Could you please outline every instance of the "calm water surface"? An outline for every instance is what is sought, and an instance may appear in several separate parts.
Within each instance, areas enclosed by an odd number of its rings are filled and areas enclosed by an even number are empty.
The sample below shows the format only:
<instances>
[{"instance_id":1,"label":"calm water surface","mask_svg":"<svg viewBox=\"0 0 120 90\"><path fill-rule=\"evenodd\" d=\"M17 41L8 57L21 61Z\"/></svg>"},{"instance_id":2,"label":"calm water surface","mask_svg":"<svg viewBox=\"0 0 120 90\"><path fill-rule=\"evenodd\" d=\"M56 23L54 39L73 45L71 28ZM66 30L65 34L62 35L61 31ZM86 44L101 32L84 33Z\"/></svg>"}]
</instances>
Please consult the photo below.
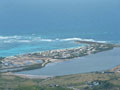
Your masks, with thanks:
<instances>
[{"instance_id":1,"label":"calm water surface","mask_svg":"<svg viewBox=\"0 0 120 90\"><path fill-rule=\"evenodd\" d=\"M92 55L87 56L78 58L68 61L57 63L48 64L47 66L41 69L32 70L28 71L18 72L21 74L39 75L47 75L51 76L49 75L53 76L73 74L83 73L96 71L100 71L110 69L120 64L120 48L115 48L115 49L108 51L103 52Z\"/></svg>"}]
</instances>

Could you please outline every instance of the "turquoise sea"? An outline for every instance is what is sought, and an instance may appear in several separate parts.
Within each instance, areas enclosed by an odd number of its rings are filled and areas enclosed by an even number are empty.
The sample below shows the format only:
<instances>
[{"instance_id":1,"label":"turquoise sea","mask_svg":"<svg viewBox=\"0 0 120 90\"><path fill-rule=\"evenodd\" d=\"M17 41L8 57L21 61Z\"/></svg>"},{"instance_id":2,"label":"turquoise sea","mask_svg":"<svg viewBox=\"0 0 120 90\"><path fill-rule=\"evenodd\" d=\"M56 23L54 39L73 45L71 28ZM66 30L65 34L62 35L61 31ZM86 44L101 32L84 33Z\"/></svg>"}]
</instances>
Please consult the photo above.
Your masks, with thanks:
<instances>
[{"instance_id":1,"label":"turquoise sea","mask_svg":"<svg viewBox=\"0 0 120 90\"><path fill-rule=\"evenodd\" d=\"M77 47L80 46L72 41L74 40L79 40L84 39L88 40L105 41L115 43L120 43L120 11L119 13L120 7L120 0L58 0L7 0L1 0L0 3L0 56L9 56L19 54L27 53L29 52L42 51L54 49L69 48L73 47Z\"/></svg>"},{"instance_id":2,"label":"turquoise sea","mask_svg":"<svg viewBox=\"0 0 120 90\"><path fill-rule=\"evenodd\" d=\"M120 43L120 0L0 0L0 57L2 57L21 54L39 51L43 51L55 49L71 48L80 46L84 46L73 42L73 40L84 40L101 41L113 43ZM59 63L49 64L45 67L41 69L33 70L31 71L21 72L19 72L23 74L44 75L66 75L70 74L83 73L95 71L99 71L109 69L114 67L115 66L120 64L119 57L120 59L120 49L117 48L109 52L109 51L96 54L97 55L92 55L84 57L69 61Z\"/></svg>"}]
</instances>

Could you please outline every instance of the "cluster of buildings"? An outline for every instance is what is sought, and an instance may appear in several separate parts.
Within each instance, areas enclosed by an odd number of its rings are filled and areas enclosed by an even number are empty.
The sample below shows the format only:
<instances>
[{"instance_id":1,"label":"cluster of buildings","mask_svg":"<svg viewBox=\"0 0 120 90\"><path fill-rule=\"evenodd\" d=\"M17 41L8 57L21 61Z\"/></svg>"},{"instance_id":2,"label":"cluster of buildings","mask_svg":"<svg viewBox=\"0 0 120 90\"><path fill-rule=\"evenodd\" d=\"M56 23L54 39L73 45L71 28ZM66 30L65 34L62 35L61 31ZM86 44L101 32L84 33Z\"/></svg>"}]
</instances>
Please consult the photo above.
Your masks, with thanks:
<instances>
[{"instance_id":1,"label":"cluster of buildings","mask_svg":"<svg viewBox=\"0 0 120 90\"><path fill-rule=\"evenodd\" d=\"M42 64L43 62L43 61L38 59L38 60L24 59L19 59L18 57L12 56L14 57L9 57L2 60L1 61L1 67L2 69L13 68L18 68L30 65L37 64ZM23 58L24 58L24 57L23 56Z\"/></svg>"},{"instance_id":2,"label":"cluster of buildings","mask_svg":"<svg viewBox=\"0 0 120 90\"><path fill-rule=\"evenodd\" d=\"M54 60L59 60L64 59L62 60L66 59L70 59L83 56L99 52L107 50L114 48L110 46L112 45L104 44L93 44L91 45L82 47L74 48L67 49L55 50L51 50L42 52L32 53L22 55L7 57L0 60L0 71L1 69L10 68L17 68L27 66L38 64L41 64L41 66L45 66L48 62L54 62Z\"/></svg>"},{"instance_id":3,"label":"cluster of buildings","mask_svg":"<svg viewBox=\"0 0 120 90\"><path fill-rule=\"evenodd\" d=\"M106 44L93 44L93 45L82 47L68 49L56 50L52 50L44 52L36 53L33 54L42 58L46 58L45 57L47 58L58 59L69 59L77 57L79 57L91 54L103 51L109 49L113 48L112 47Z\"/></svg>"}]
</instances>

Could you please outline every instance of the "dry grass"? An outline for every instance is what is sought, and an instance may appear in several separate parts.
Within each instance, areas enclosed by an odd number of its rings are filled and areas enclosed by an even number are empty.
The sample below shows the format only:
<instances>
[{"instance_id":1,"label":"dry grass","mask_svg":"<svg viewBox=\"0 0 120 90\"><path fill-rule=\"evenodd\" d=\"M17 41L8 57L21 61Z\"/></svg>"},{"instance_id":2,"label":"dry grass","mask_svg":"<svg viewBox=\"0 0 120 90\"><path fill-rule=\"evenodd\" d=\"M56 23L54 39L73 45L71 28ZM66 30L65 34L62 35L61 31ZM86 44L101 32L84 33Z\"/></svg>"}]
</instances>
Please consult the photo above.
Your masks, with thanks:
<instances>
[{"instance_id":1,"label":"dry grass","mask_svg":"<svg viewBox=\"0 0 120 90\"><path fill-rule=\"evenodd\" d=\"M78 85L86 83L88 81L101 80L105 81L106 80L110 80L110 78L114 75L112 74L100 74L90 73L88 74L83 74L71 75L59 77L56 77L52 79L45 81L41 82L42 85L54 84L58 83L57 84L66 86L67 85Z\"/></svg>"},{"instance_id":2,"label":"dry grass","mask_svg":"<svg viewBox=\"0 0 120 90\"><path fill-rule=\"evenodd\" d=\"M53 84L57 84L64 87L68 87L72 86L76 88L82 88L87 87L87 84L85 84L89 81L90 82L98 80L103 81L107 81L115 85L120 85L120 73L110 74L94 73L88 73L86 74L82 74L70 75L55 77L55 78L40 80L42 79L31 79L23 78L15 76L9 75L0 75L0 87L7 87L14 88L18 86L48 86L52 84L55 85Z\"/></svg>"}]
</instances>

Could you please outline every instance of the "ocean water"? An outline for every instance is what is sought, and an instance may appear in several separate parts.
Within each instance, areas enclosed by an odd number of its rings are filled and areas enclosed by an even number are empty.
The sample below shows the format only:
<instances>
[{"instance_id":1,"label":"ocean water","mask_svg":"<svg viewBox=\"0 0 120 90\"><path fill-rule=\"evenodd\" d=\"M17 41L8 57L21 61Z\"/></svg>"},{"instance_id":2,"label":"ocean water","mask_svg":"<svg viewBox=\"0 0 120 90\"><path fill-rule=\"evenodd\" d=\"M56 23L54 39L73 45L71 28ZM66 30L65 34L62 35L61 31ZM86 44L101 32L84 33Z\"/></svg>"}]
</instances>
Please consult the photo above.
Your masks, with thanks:
<instances>
[{"instance_id":1,"label":"ocean water","mask_svg":"<svg viewBox=\"0 0 120 90\"><path fill-rule=\"evenodd\" d=\"M120 7L120 0L58 0L18 0L1 0L0 3L0 56L8 56L27 53L31 52L42 51L57 49L69 48L81 46L73 42L73 40L79 40L83 39L88 40L105 41L113 43L120 43L120 11L119 13Z\"/></svg>"}]
</instances>

